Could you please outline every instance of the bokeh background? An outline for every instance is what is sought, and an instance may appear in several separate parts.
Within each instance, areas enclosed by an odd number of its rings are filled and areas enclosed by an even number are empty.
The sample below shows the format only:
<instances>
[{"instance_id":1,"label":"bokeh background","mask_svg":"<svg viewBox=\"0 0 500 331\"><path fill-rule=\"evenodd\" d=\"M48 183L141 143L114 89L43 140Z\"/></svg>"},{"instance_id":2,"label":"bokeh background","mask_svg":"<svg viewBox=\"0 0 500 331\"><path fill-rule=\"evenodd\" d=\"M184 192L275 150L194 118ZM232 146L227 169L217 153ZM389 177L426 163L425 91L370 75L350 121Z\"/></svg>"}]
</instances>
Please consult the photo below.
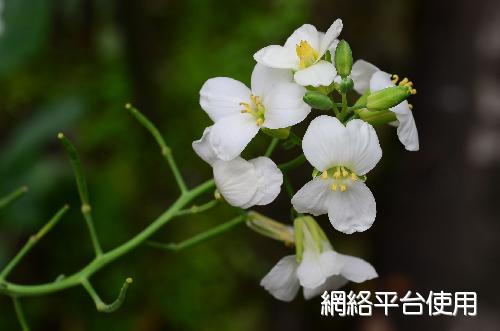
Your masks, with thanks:
<instances>
[{"instance_id":1,"label":"bokeh background","mask_svg":"<svg viewBox=\"0 0 500 331\"><path fill-rule=\"evenodd\" d=\"M304 330L329 329L366 331L421 330L499 330L500 212L500 3L495 0L377 0L362 1L314 0L264 0L242 1L216 0L103 0L4 0L1 12L0 59L0 196L25 183L31 192L0 215L0 266L6 263L28 238L65 202L74 207L12 274L11 279L21 283L51 282L57 275L73 273L92 258L92 248L79 209L78 196L69 163L55 135L62 130L77 146L84 162L98 232L107 250L123 242L145 227L173 201L178 189L152 138L122 108L130 100L157 124L172 147L190 186L211 177L211 168L194 155L190 145L210 122L198 105L198 90L206 79L215 76L230 76L248 83L254 62L251 55L265 45L282 43L295 28L308 21L324 31L339 16L346 25L341 36L350 42L355 58L363 58L390 72L413 78L419 93L411 100L420 135L421 152L405 152L391 127L378 129L385 156L368 180L378 203L378 218L369 232L347 236L333 230L324 216L319 219L339 252L362 256L376 266L381 278L352 288L358 290L478 291L479 315L474 318L403 317L397 309L388 318L377 315L371 318L320 318L320 299L306 301L300 297L290 304L274 300L257 283L289 248L253 233L243 225L223 236L175 254L142 247L98 273L92 280L105 300L113 300L125 276L136 279L122 308L111 315L99 314L82 287L24 301L26 313L33 330L219 330ZM179 241L229 219L235 212L221 205L209 213L176 219L155 236L156 241ZM19 329L9 297L0 297L0 331ZM273 205L258 209L283 222L289 222L289 201L283 193ZM252 143L246 155L257 155L270 140L262 134ZM299 188L311 172L305 165L292 173L295 188ZM296 151L275 153L276 162L287 161L296 155Z\"/></svg>"}]
</instances>

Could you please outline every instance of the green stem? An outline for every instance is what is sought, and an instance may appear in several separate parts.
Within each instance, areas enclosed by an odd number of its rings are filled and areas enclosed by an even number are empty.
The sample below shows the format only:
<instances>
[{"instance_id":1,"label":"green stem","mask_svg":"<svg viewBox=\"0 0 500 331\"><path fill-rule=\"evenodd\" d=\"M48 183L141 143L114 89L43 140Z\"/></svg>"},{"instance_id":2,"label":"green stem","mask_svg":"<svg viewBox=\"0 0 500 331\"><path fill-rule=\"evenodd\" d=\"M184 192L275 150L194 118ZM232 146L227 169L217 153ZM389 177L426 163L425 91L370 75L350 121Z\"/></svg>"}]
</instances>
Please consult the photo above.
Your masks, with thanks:
<instances>
[{"instance_id":1,"label":"green stem","mask_svg":"<svg viewBox=\"0 0 500 331\"><path fill-rule=\"evenodd\" d=\"M92 215L92 210L89 198L86 180L82 168L80 159L77 151L73 144L65 137L63 133L59 133L58 138L61 142L65 150L69 157L73 170L81 202L81 211L85 220L91 239L95 254L98 257L102 255L102 250L95 228Z\"/></svg>"},{"instance_id":2,"label":"green stem","mask_svg":"<svg viewBox=\"0 0 500 331\"><path fill-rule=\"evenodd\" d=\"M13 302L17 318L23 331L30 331L30 329L25 317L23 309L20 301L19 298L13 297L12 298Z\"/></svg>"},{"instance_id":3,"label":"green stem","mask_svg":"<svg viewBox=\"0 0 500 331\"><path fill-rule=\"evenodd\" d=\"M180 216L194 214L203 212L208 210L214 207L218 204L219 200L213 200L198 206L199 205L194 205L191 207L187 209L180 210L176 215L176 216Z\"/></svg>"},{"instance_id":4,"label":"green stem","mask_svg":"<svg viewBox=\"0 0 500 331\"><path fill-rule=\"evenodd\" d=\"M0 210L6 207L24 195L28 190L29 189L25 186L22 187L17 189L6 196L2 198L0 198Z\"/></svg>"},{"instance_id":5,"label":"green stem","mask_svg":"<svg viewBox=\"0 0 500 331\"><path fill-rule=\"evenodd\" d=\"M134 237L121 245L93 260L86 266L77 272L61 280L44 284L32 285L20 285L0 280L0 292L8 295L23 296L29 296L42 295L59 291L76 286L81 284L81 279L88 278L99 270L132 250L140 245L172 219L177 213L194 199L214 187L214 181L210 180L201 184L195 188L182 195L161 215L142 231Z\"/></svg>"},{"instance_id":6,"label":"green stem","mask_svg":"<svg viewBox=\"0 0 500 331\"><path fill-rule=\"evenodd\" d=\"M110 304L104 303L93 287L89 281L85 278L81 280L82 286L86 289L89 295L90 295L94 302L97 310L100 312L110 313L115 311L120 308L124 301L129 287L133 282L132 278L127 278L124 283L120 290L119 294L116 300Z\"/></svg>"},{"instance_id":7,"label":"green stem","mask_svg":"<svg viewBox=\"0 0 500 331\"><path fill-rule=\"evenodd\" d=\"M279 142L279 139L277 138L273 138L266 151L264 155L264 156L268 157L272 157L271 156L273 152L277 146Z\"/></svg>"},{"instance_id":8,"label":"green stem","mask_svg":"<svg viewBox=\"0 0 500 331\"><path fill-rule=\"evenodd\" d=\"M174 176L181 193L187 193L188 189L172 154L172 151L170 147L168 147L159 131L153 123L137 109L128 102L125 106L136 119L139 123L143 125L151 134L154 138L159 146L162 154L165 158Z\"/></svg>"},{"instance_id":9,"label":"green stem","mask_svg":"<svg viewBox=\"0 0 500 331\"><path fill-rule=\"evenodd\" d=\"M34 235L30 237L26 243L11 261L7 265L0 274L0 280L5 279L19 263L29 252L38 242L41 238L53 228L67 211L69 207L65 205Z\"/></svg>"},{"instance_id":10,"label":"green stem","mask_svg":"<svg viewBox=\"0 0 500 331\"><path fill-rule=\"evenodd\" d=\"M192 246L216 236L220 234L224 233L239 224L244 222L247 218L247 214L243 214L231 220L213 228L192 237L179 243L169 243L167 244L155 242L148 242L148 245L157 248L172 251L178 251Z\"/></svg>"},{"instance_id":11,"label":"green stem","mask_svg":"<svg viewBox=\"0 0 500 331\"><path fill-rule=\"evenodd\" d=\"M306 160L304 155L302 154L290 161L283 164L279 165L279 169L280 169L284 172L294 169L303 164L305 161Z\"/></svg>"}]
</instances>

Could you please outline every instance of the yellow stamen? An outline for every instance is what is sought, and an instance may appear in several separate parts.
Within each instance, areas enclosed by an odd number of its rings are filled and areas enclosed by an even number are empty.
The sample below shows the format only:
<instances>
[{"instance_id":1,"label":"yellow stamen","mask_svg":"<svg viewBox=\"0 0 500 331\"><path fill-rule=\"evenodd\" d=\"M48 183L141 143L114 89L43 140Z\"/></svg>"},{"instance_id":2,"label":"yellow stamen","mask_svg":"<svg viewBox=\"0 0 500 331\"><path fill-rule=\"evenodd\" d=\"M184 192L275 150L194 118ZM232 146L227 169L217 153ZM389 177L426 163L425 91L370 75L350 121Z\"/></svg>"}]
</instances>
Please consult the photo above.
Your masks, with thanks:
<instances>
[{"instance_id":1,"label":"yellow stamen","mask_svg":"<svg viewBox=\"0 0 500 331\"><path fill-rule=\"evenodd\" d=\"M245 108L241 110L241 113L252 113L254 112L249 103L244 102L240 102L239 105L244 107Z\"/></svg>"},{"instance_id":2,"label":"yellow stamen","mask_svg":"<svg viewBox=\"0 0 500 331\"><path fill-rule=\"evenodd\" d=\"M413 110L413 105L409 103L408 102L408 106L410 110Z\"/></svg>"},{"instance_id":3,"label":"yellow stamen","mask_svg":"<svg viewBox=\"0 0 500 331\"><path fill-rule=\"evenodd\" d=\"M402 79L400 83L399 81L399 85L402 86L407 86L405 85L409 83L409 81L407 77L406 76L403 80Z\"/></svg>"},{"instance_id":4,"label":"yellow stamen","mask_svg":"<svg viewBox=\"0 0 500 331\"><path fill-rule=\"evenodd\" d=\"M340 170L336 170L333 175L333 176L335 179L339 179L341 178L341 174Z\"/></svg>"},{"instance_id":5,"label":"yellow stamen","mask_svg":"<svg viewBox=\"0 0 500 331\"><path fill-rule=\"evenodd\" d=\"M345 192L347 189L346 185L340 185L341 192Z\"/></svg>"},{"instance_id":6,"label":"yellow stamen","mask_svg":"<svg viewBox=\"0 0 500 331\"><path fill-rule=\"evenodd\" d=\"M412 95L415 95L417 92L417 90L415 89L411 89L410 91Z\"/></svg>"},{"instance_id":7,"label":"yellow stamen","mask_svg":"<svg viewBox=\"0 0 500 331\"><path fill-rule=\"evenodd\" d=\"M337 184L332 184L331 188L333 192L334 191L337 191Z\"/></svg>"},{"instance_id":8,"label":"yellow stamen","mask_svg":"<svg viewBox=\"0 0 500 331\"><path fill-rule=\"evenodd\" d=\"M343 177L347 177L349 174L345 168L341 167L342 175Z\"/></svg>"},{"instance_id":9,"label":"yellow stamen","mask_svg":"<svg viewBox=\"0 0 500 331\"><path fill-rule=\"evenodd\" d=\"M298 44L296 46L296 53L300 60L300 68L303 69L313 64L317 61L318 57L318 52L313 48L311 46L307 41L303 40Z\"/></svg>"},{"instance_id":10,"label":"yellow stamen","mask_svg":"<svg viewBox=\"0 0 500 331\"><path fill-rule=\"evenodd\" d=\"M393 84L396 84L399 80L399 76L397 74L393 74L395 75L392 75L392 80L391 80Z\"/></svg>"},{"instance_id":11,"label":"yellow stamen","mask_svg":"<svg viewBox=\"0 0 500 331\"><path fill-rule=\"evenodd\" d=\"M321 176L323 179L327 179L328 177L328 172L327 171L323 171L321 175Z\"/></svg>"},{"instance_id":12,"label":"yellow stamen","mask_svg":"<svg viewBox=\"0 0 500 331\"><path fill-rule=\"evenodd\" d=\"M259 117L256 121L257 126L261 126L263 124L264 120L263 119Z\"/></svg>"},{"instance_id":13,"label":"yellow stamen","mask_svg":"<svg viewBox=\"0 0 500 331\"><path fill-rule=\"evenodd\" d=\"M358 180L358 176L354 173L352 173L351 176L351 180L354 182Z\"/></svg>"}]
</instances>

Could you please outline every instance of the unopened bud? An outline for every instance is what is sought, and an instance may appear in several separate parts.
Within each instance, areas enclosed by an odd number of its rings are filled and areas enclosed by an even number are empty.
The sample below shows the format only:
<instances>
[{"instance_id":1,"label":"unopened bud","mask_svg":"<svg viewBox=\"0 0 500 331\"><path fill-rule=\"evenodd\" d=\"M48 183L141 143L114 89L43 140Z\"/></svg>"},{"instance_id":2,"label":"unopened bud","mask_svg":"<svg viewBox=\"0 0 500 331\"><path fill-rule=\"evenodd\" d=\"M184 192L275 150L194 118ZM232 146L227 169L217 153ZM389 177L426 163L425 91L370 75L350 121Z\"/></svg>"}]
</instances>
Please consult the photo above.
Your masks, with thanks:
<instances>
[{"instance_id":1,"label":"unopened bud","mask_svg":"<svg viewBox=\"0 0 500 331\"><path fill-rule=\"evenodd\" d=\"M352 69L353 61L352 53L351 49L349 45L345 40L341 40L338 44L335 54L335 65L338 73L343 79L350 75Z\"/></svg>"},{"instance_id":2,"label":"unopened bud","mask_svg":"<svg viewBox=\"0 0 500 331\"><path fill-rule=\"evenodd\" d=\"M352 89L354 85L353 81L350 77L346 77L345 79L344 77L339 85L340 92L341 91L345 93L346 93Z\"/></svg>"},{"instance_id":3,"label":"unopened bud","mask_svg":"<svg viewBox=\"0 0 500 331\"><path fill-rule=\"evenodd\" d=\"M376 92L371 94L367 98L367 108L370 110L382 110L386 109L391 108L397 105L408 98L412 94L409 88L405 86L395 86L393 87L389 87Z\"/></svg>"},{"instance_id":4,"label":"unopened bud","mask_svg":"<svg viewBox=\"0 0 500 331\"><path fill-rule=\"evenodd\" d=\"M276 240L282 241L287 245L293 245L294 239L293 228L272 219L257 212L252 211L248 213L248 217L246 223L248 227L258 233Z\"/></svg>"},{"instance_id":5,"label":"unopened bud","mask_svg":"<svg viewBox=\"0 0 500 331\"><path fill-rule=\"evenodd\" d=\"M304 95L303 99L307 104L314 108L321 110L327 110L332 109L333 105L333 101L330 98L330 97L320 92L316 91L309 91Z\"/></svg>"},{"instance_id":6,"label":"unopened bud","mask_svg":"<svg viewBox=\"0 0 500 331\"><path fill-rule=\"evenodd\" d=\"M270 136L273 138L281 139L282 140L287 139L290 133L290 127L277 129L271 129L263 127L261 127L261 131Z\"/></svg>"}]
</instances>

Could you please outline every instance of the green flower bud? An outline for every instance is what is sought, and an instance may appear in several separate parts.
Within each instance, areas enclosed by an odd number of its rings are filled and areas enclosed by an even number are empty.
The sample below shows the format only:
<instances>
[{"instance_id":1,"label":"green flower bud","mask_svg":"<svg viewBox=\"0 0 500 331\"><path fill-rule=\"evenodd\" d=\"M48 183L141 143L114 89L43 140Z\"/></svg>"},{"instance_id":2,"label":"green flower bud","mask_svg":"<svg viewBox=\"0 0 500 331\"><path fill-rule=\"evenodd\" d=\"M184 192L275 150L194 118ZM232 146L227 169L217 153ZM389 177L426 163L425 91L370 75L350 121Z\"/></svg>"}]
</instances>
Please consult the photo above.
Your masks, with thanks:
<instances>
[{"instance_id":1,"label":"green flower bud","mask_svg":"<svg viewBox=\"0 0 500 331\"><path fill-rule=\"evenodd\" d=\"M330 97L320 92L316 91L309 91L304 95L303 99L307 104L314 108L322 110L327 110L332 109L333 105L333 101L330 98Z\"/></svg>"},{"instance_id":2,"label":"green flower bud","mask_svg":"<svg viewBox=\"0 0 500 331\"><path fill-rule=\"evenodd\" d=\"M258 233L268 237L276 240L281 241L288 245L293 245L295 240L293 231L291 227L287 225L281 223L261 214L254 211L249 211L246 223L248 227Z\"/></svg>"},{"instance_id":3,"label":"green flower bud","mask_svg":"<svg viewBox=\"0 0 500 331\"><path fill-rule=\"evenodd\" d=\"M280 139L282 140L287 139L290 133L290 127L286 128L275 129L271 129L263 127L261 127L261 130L266 134L274 138Z\"/></svg>"},{"instance_id":4,"label":"green flower bud","mask_svg":"<svg viewBox=\"0 0 500 331\"><path fill-rule=\"evenodd\" d=\"M335 53L335 65L338 73L342 78L346 78L349 74L350 75L353 63L352 51L349 45L345 40L341 40L338 44Z\"/></svg>"},{"instance_id":5,"label":"green flower bud","mask_svg":"<svg viewBox=\"0 0 500 331\"><path fill-rule=\"evenodd\" d=\"M370 110L382 110L387 109L393 107L397 105L408 98L412 94L409 88L405 86L395 86L393 87L389 87L376 92L371 94L367 98L367 108Z\"/></svg>"},{"instance_id":6,"label":"green flower bud","mask_svg":"<svg viewBox=\"0 0 500 331\"><path fill-rule=\"evenodd\" d=\"M304 245L304 237L303 228L305 225L302 219L299 217L294 220L294 230L295 238L296 258L297 262L301 262L303 257Z\"/></svg>"},{"instance_id":7,"label":"green flower bud","mask_svg":"<svg viewBox=\"0 0 500 331\"><path fill-rule=\"evenodd\" d=\"M346 93L352 89L354 85L353 80L349 77L345 77L347 78L343 78L339 86L340 91Z\"/></svg>"}]
</instances>

